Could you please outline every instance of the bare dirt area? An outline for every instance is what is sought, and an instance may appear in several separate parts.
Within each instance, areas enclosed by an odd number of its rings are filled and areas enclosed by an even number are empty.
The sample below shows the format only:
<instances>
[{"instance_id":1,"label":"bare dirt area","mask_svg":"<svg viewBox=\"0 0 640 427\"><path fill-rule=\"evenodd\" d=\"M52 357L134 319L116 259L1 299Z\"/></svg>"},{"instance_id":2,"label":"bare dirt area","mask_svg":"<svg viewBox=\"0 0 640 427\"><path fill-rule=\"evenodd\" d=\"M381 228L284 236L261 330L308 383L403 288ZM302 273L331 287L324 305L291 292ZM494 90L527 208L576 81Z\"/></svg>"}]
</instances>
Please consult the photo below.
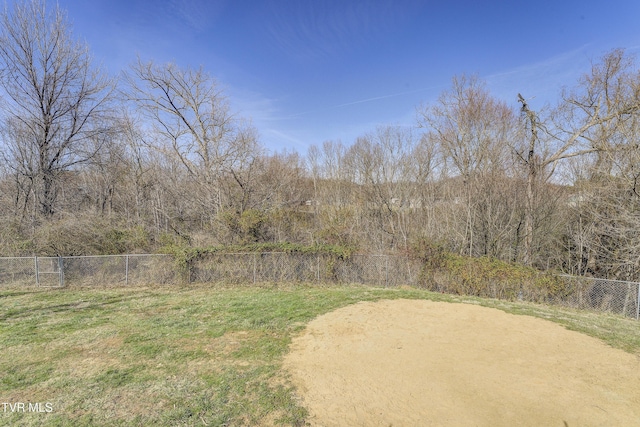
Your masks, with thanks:
<instances>
[{"instance_id":1,"label":"bare dirt area","mask_svg":"<svg viewBox=\"0 0 640 427\"><path fill-rule=\"evenodd\" d=\"M309 410L311 426L493 426L623 426L640 425L640 359L636 356L614 349L594 338L568 330L557 324L537 318L508 314L498 310L467 304L455 304L413 300L362 302L321 316L310 323L303 334L294 339L284 364L299 391L303 405Z\"/></svg>"}]
</instances>

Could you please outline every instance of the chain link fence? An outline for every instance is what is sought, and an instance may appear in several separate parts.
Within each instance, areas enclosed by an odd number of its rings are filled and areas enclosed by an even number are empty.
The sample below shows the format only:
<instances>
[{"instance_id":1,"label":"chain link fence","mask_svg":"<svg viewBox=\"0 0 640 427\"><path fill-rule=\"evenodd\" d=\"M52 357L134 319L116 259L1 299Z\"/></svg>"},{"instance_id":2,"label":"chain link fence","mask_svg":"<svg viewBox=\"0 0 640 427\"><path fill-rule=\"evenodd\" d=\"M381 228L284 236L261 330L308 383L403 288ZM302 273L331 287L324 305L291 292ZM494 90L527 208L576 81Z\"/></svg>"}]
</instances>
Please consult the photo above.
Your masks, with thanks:
<instances>
[{"instance_id":1,"label":"chain link fence","mask_svg":"<svg viewBox=\"0 0 640 427\"><path fill-rule=\"evenodd\" d=\"M592 310L620 314L624 316L633 317L637 320L640 319L640 283L634 282L576 276L563 275L559 277L567 284L567 288L571 291L561 299L554 301L557 304L585 310Z\"/></svg>"},{"instance_id":2,"label":"chain link fence","mask_svg":"<svg viewBox=\"0 0 640 427\"><path fill-rule=\"evenodd\" d=\"M0 258L0 285L13 285L17 286L37 284L38 281L36 272L38 268L37 265L36 257L10 257L8 258Z\"/></svg>"},{"instance_id":3,"label":"chain link fence","mask_svg":"<svg viewBox=\"0 0 640 427\"><path fill-rule=\"evenodd\" d=\"M88 286L123 286L146 284L170 284L178 282L173 256L167 255L144 255L81 256L61 257L24 257L0 258L0 286L20 286L63 287L67 285Z\"/></svg>"},{"instance_id":4,"label":"chain link fence","mask_svg":"<svg viewBox=\"0 0 640 427\"><path fill-rule=\"evenodd\" d=\"M613 313L640 319L640 283L572 276L558 276L564 284L560 293L556 290L552 297L542 297L538 294L507 289L501 284L484 283L481 289L465 288L458 291L438 288L438 280L435 276L425 284L422 262L403 256L381 255L353 255L346 259L317 254L267 252L263 253L225 253L209 254L190 261L182 272L171 255L131 255L64 257L24 257L0 258L0 286L38 286L42 287L87 286L130 286L146 284L165 284L223 282L231 284L251 284L268 282L305 283L362 284L376 286L395 287L403 285L420 286L435 291L546 303L582 309Z\"/></svg>"},{"instance_id":5,"label":"chain link fence","mask_svg":"<svg viewBox=\"0 0 640 427\"><path fill-rule=\"evenodd\" d=\"M269 282L283 282L354 283L381 286L396 286L415 283L420 269L420 264L405 257L381 255L354 255L347 259L335 258L327 255L270 252L266 253L228 253L207 255L193 262L189 268L189 282L212 282L221 281L235 284Z\"/></svg>"}]
</instances>

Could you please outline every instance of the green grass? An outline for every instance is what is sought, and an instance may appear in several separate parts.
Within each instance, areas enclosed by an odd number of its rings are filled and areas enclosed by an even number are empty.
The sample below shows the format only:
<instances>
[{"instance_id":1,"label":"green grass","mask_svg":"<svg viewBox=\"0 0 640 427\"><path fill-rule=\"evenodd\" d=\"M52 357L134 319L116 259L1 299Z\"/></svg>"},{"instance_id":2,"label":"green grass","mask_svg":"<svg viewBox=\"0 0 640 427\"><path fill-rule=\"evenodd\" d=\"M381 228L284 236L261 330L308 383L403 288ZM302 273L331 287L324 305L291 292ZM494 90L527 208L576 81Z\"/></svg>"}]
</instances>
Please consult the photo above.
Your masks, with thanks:
<instances>
[{"instance_id":1,"label":"green grass","mask_svg":"<svg viewBox=\"0 0 640 427\"><path fill-rule=\"evenodd\" d=\"M486 305L517 314L532 315L560 323L568 328L600 338L613 346L640 355L640 328L638 322L620 317L533 305L441 295L414 289L386 289L356 286L341 287L293 286L276 287L226 288L211 286L130 289L0 290L0 425L103 426L233 426L256 425L305 425L306 411L298 403L293 389L280 365L292 338L314 317L357 301L402 298L419 298ZM51 413L26 413L3 410L3 402L49 402L54 406Z\"/></svg>"}]
</instances>

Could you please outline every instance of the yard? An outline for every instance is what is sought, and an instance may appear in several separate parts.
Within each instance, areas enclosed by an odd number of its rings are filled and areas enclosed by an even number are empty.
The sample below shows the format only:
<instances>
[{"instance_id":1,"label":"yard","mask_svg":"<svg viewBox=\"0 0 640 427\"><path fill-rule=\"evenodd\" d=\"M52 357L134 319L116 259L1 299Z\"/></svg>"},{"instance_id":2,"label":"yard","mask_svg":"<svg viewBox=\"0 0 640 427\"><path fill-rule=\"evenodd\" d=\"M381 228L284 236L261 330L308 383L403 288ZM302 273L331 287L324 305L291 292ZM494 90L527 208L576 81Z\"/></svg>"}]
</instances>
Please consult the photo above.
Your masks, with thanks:
<instances>
[{"instance_id":1,"label":"yard","mask_svg":"<svg viewBox=\"0 0 640 427\"><path fill-rule=\"evenodd\" d=\"M602 340L612 347L640 357L640 327L637 321L621 317L527 304L471 298L458 298L409 288L389 289L358 286L298 286L270 285L240 287L200 286L54 290L12 289L0 291L0 425L113 426L121 425L224 426L259 425L303 425L314 420L295 387L289 370L282 369L293 339L301 338L308 323L319 316L361 301L409 299L466 303L496 308L512 314L525 314L556 322L565 327Z\"/></svg>"}]
</instances>

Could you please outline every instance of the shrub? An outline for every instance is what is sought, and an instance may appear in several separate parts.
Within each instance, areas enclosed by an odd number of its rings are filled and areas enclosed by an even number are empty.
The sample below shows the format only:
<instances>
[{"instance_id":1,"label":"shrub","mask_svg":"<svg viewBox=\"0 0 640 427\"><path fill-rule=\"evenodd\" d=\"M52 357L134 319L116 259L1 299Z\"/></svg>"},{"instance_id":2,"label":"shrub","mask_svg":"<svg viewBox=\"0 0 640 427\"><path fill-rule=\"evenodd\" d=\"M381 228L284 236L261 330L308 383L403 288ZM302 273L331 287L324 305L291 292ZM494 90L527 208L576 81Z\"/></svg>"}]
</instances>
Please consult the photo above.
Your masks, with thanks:
<instances>
[{"instance_id":1,"label":"shrub","mask_svg":"<svg viewBox=\"0 0 640 427\"><path fill-rule=\"evenodd\" d=\"M565 297L571 292L563 281L549 273L544 273L533 268L488 257L482 257L476 258L454 254L446 250L441 244L421 240L412 246L411 256L418 259L423 263L419 279L419 286L435 291L446 293L513 300L518 299L525 299L530 301L547 302Z\"/></svg>"}]
</instances>

